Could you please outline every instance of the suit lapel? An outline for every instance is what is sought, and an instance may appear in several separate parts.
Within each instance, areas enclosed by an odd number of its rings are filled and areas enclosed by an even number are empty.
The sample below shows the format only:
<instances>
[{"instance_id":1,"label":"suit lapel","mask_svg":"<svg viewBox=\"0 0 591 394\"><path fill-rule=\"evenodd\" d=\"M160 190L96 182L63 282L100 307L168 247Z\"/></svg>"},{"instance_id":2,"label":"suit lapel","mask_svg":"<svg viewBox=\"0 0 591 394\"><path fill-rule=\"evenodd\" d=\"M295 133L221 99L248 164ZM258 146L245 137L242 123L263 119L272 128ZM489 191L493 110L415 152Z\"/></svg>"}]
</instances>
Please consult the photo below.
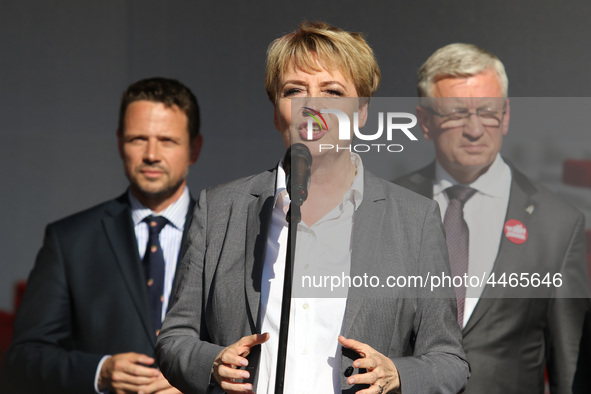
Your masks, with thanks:
<instances>
[{"instance_id":1,"label":"suit lapel","mask_svg":"<svg viewBox=\"0 0 591 394\"><path fill-rule=\"evenodd\" d=\"M424 196L430 199L433 199L433 184L435 177L435 162L434 162L412 174L399 178L393 182Z\"/></svg>"},{"instance_id":2,"label":"suit lapel","mask_svg":"<svg viewBox=\"0 0 591 394\"><path fill-rule=\"evenodd\" d=\"M262 272L265 258L265 253L269 227L272 215L274 198L275 186L276 170L265 172L261 178L253 185L251 193L251 201L248 205L247 211L246 230L244 285L251 330L256 333L259 322L259 312Z\"/></svg>"},{"instance_id":3,"label":"suit lapel","mask_svg":"<svg viewBox=\"0 0 591 394\"><path fill-rule=\"evenodd\" d=\"M108 211L109 215L103 219L103 226L120 271L146 332L151 342L155 342L155 337L151 327L149 303L148 298L143 279L144 275L141 265L129 205L126 194L117 200L118 204Z\"/></svg>"},{"instance_id":4,"label":"suit lapel","mask_svg":"<svg viewBox=\"0 0 591 394\"><path fill-rule=\"evenodd\" d=\"M190 199L189 208L187 212L183 234L181 242L181 245L177 262L181 261L187 249L187 241L189 229L192 222L193 214L194 209L197 202L191 197Z\"/></svg>"},{"instance_id":5,"label":"suit lapel","mask_svg":"<svg viewBox=\"0 0 591 394\"><path fill-rule=\"evenodd\" d=\"M189 206L186 217L185 222L179 253L177 260L177 270L175 270L175 275L171 289L170 299L172 300L176 291L176 286L178 281L178 277L177 273L179 272L178 268L182 260L187 249L187 240L189 231L193 216L193 214L196 202L191 195ZM170 302L169 305L170 308Z\"/></svg>"},{"instance_id":6,"label":"suit lapel","mask_svg":"<svg viewBox=\"0 0 591 394\"><path fill-rule=\"evenodd\" d=\"M364 193L362 202L355 212L353 228L350 277L361 276L366 272L377 272L383 264L375 265L381 261L372 255L380 249L381 231L385 214L385 202L386 197L383 190L375 180L375 176L366 170L364 176ZM351 286L349 290L345 312L342 332L345 337L349 337L355 318L360 310L364 297L368 294L360 287Z\"/></svg>"},{"instance_id":7,"label":"suit lapel","mask_svg":"<svg viewBox=\"0 0 591 394\"><path fill-rule=\"evenodd\" d=\"M514 168L511 163L508 163L511 168L512 174L512 180L508 207L504 223L511 219L519 220L527 229L535 212L536 205L533 196L537 190L525 176ZM519 272L520 271L516 264L523 260L519 257L526 251L527 244L518 245L508 240L506 236L502 234L498 253L492 271L495 275L496 280L503 273ZM463 330L464 335L468 334L474 326L484 315L490 307L507 293L507 289L499 286L494 287L486 285L480 298L471 316Z\"/></svg>"}]
</instances>

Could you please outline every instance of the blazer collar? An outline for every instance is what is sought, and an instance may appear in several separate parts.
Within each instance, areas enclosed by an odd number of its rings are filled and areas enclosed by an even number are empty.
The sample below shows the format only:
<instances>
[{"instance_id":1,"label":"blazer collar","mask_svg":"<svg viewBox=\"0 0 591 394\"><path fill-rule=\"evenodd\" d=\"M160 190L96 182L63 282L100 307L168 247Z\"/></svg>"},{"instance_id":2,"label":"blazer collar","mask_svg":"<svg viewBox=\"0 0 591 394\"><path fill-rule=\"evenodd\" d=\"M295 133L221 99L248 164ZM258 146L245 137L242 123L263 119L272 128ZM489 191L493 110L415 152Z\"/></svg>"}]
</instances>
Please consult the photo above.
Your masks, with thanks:
<instances>
[{"instance_id":1,"label":"blazer collar","mask_svg":"<svg viewBox=\"0 0 591 394\"><path fill-rule=\"evenodd\" d=\"M410 175L408 177L404 177L404 181L400 183L403 186L430 199L434 198L433 197L433 185L435 177L435 162L432 163Z\"/></svg>"},{"instance_id":2,"label":"blazer collar","mask_svg":"<svg viewBox=\"0 0 591 394\"><path fill-rule=\"evenodd\" d=\"M273 208L275 187L276 171L269 171L261 175L252 186L251 201L248 206L246 229L246 255L245 284L248 312L251 319L250 324L254 332L258 332L256 329L258 325L262 269L264 263L267 238ZM364 193L363 200L354 216L353 234L352 261L379 261L375 258L368 258L367 251L379 251L379 231L382 227L385 207L383 203L387 197L385 190L380 185L377 177L368 171L364 169ZM351 288L345 312L343 331L345 337L352 326L355 317L360 310L363 297L363 293L355 294L355 288ZM363 270L368 270L367 265L351 263L351 275L363 276Z\"/></svg>"},{"instance_id":3,"label":"blazer collar","mask_svg":"<svg viewBox=\"0 0 591 394\"><path fill-rule=\"evenodd\" d=\"M277 173L276 168L253 177L247 208L247 219L245 224L246 228L244 285L247 304L247 311L251 332L258 332L261 283L268 233L272 215L274 200L275 184Z\"/></svg>"},{"instance_id":4,"label":"blazer collar","mask_svg":"<svg viewBox=\"0 0 591 394\"><path fill-rule=\"evenodd\" d=\"M368 264L379 262L379 258L370 255L380 250L380 241L381 237L379 231L382 229L386 206L385 201L387 196L377 177L367 170L364 170L364 191L363 200L354 214L353 233L353 240L351 256L351 268L350 273L351 277L363 276L365 272L379 272L380 266L368 266ZM348 337L356 316L360 311L363 300L367 295L362 288L351 287L348 294L343 326L343 335Z\"/></svg>"},{"instance_id":5,"label":"blazer collar","mask_svg":"<svg viewBox=\"0 0 591 394\"><path fill-rule=\"evenodd\" d=\"M510 166L512 173L512 180L508 206L504 222L513 219L520 221L527 229L531 221L536 214L536 207L538 203L536 196L537 192L537 188L524 174L519 171L508 161L505 162ZM503 272L515 272L515 261L521 261L521 255L526 251L527 244L517 245L508 240L505 236L502 236L497 256L492 271L497 278ZM500 298L506 296L507 290L500 287L493 287L486 285L480 298L471 316L463 330L464 335L468 334L483 316L490 307Z\"/></svg>"},{"instance_id":6,"label":"blazer collar","mask_svg":"<svg viewBox=\"0 0 591 394\"><path fill-rule=\"evenodd\" d=\"M131 217L131 211L127 194L124 194L115 200L107 211L107 216L103 218L102 223L120 272L127 286L130 298L132 299L139 317L144 327L146 335L149 337L151 342L155 343L155 336L151 327L149 302L143 278L144 276L139 256L133 224Z\"/></svg>"},{"instance_id":7,"label":"blazer collar","mask_svg":"<svg viewBox=\"0 0 591 394\"><path fill-rule=\"evenodd\" d=\"M182 261L187 249L187 242L189 231L193 217L193 213L196 203L192 195L190 195L189 209L188 209L185 222L179 253L177 260L177 268L175 271L175 276L173 280L172 288L171 293L171 300L176 292L176 288L178 280L178 272L180 271L178 268ZM170 308L170 302L169 305Z\"/></svg>"}]
</instances>

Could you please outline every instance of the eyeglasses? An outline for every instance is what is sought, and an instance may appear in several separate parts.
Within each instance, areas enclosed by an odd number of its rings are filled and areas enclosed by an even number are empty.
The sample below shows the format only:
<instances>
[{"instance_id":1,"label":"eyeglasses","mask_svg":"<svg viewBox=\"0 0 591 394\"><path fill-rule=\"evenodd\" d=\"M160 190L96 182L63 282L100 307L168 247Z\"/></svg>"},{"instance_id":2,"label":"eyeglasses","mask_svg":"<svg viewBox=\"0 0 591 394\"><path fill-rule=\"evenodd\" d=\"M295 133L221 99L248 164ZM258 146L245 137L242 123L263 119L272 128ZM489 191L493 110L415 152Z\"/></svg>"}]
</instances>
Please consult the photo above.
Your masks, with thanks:
<instances>
[{"instance_id":1,"label":"eyeglasses","mask_svg":"<svg viewBox=\"0 0 591 394\"><path fill-rule=\"evenodd\" d=\"M469 111L466 109L460 109L444 114L438 112L429 107L422 107L427 111L439 117L443 120L439 127L443 129L462 127L468 123L469 118L473 115L477 116L479 120L484 127L488 127L495 128L501 125L503 117L506 112L506 106L502 109L496 109L487 107L483 108L478 108L475 112Z\"/></svg>"}]
</instances>

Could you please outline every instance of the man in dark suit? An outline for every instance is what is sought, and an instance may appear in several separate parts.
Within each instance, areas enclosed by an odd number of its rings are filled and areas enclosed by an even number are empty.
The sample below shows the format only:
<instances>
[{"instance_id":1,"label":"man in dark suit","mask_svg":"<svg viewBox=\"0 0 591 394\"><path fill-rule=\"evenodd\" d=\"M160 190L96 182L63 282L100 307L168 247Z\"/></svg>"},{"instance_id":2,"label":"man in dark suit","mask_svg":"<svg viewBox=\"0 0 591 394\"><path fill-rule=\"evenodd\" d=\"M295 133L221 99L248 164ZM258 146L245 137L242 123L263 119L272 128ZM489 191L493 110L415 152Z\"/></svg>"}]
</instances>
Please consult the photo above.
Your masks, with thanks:
<instances>
[{"instance_id":1,"label":"man in dark suit","mask_svg":"<svg viewBox=\"0 0 591 394\"><path fill-rule=\"evenodd\" d=\"M182 246L192 215L194 204L186 185L186 177L190 166L197 160L202 143L199 127L199 108L195 97L188 88L173 79L152 78L135 82L125 91L121 102L117 135L119 150L130 185L128 191L120 197L58 221L47 226L44 242L28 281L27 289L16 319L14 337L7 359L7 364L16 392L75 393L115 392L178 393L162 375L154 364L153 353L158 331L165 314L174 280L177 260L183 253Z\"/></svg>"},{"instance_id":2,"label":"man in dark suit","mask_svg":"<svg viewBox=\"0 0 591 394\"><path fill-rule=\"evenodd\" d=\"M417 117L427 139L434 141L436 162L395 182L439 202L445 225L452 275L492 279L484 288L460 286L456 290L458 301L458 322L462 328L464 348L471 367L471 376L465 393L544 393L544 369L547 368L551 393L570 393L579 389L581 372L578 368L585 315L589 309L583 215L556 195L518 171L499 155L503 137L508 132L510 109L507 94L508 82L503 65L495 55L473 45L451 44L436 51L421 67L417 78L421 103L417 110ZM502 285L511 278L518 278L518 286ZM468 191L464 198L457 197L460 190Z\"/></svg>"}]
</instances>

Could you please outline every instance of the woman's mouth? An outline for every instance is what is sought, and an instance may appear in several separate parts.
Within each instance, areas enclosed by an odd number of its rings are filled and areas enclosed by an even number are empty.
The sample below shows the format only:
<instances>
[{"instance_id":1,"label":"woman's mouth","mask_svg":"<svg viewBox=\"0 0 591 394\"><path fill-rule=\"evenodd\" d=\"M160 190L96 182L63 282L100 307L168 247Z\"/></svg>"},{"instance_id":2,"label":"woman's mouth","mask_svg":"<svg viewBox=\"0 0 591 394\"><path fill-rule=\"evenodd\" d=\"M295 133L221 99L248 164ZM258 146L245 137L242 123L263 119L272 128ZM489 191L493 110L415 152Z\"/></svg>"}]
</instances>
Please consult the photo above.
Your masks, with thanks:
<instances>
[{"instance_id":1,"label":"woman's mouth","mask_svg":"<svg viewBox=\"0 0 591 394\"><path fill-rule=\"evenodd\" d=\"M311 119L306 122L301 124L299 130L302 140L309 141L314 141L319 139L323 136L329 131L324 128L320 126L318 123Z\"/></svg>"}]
</instances>

